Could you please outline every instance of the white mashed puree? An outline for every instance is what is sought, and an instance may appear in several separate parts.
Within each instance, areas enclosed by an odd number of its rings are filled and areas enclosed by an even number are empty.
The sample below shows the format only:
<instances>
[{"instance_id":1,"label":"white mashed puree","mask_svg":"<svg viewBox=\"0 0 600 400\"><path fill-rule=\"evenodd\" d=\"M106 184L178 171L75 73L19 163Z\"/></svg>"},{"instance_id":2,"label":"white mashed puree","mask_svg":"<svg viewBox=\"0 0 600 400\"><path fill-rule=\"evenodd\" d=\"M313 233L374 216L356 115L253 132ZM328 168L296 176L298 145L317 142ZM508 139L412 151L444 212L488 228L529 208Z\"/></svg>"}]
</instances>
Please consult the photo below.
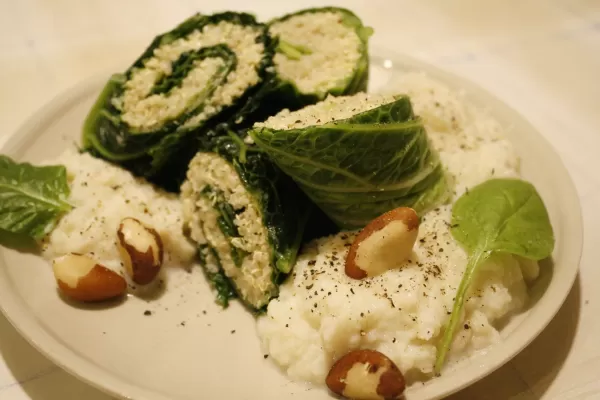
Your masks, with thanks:
<instances>
[{"instance_id":1,"label":"white mashed puree","mask_svg":"<svg viewBox=\"0 0 600 400\"><path fill-rule=\"evenodd\" d=\"M467 261L465 253L450 235L451 205L445 205L423 216L417 241L410 258L401 268L361 281L349 279L344 272L344 260L355 233L343 233L316 241L303 250L293 274L281 288L280 296L269 304L267 314L258 320L258 331L264 350L285 372L291 379L323 385L327 374L334 361L354 349L365 348L377 350L391 358L406 376L408 382L432 376L436 354L436 346L452 309L454 297ZM467 189L492 177L515 177L519 175L519 160L497 121L469 105L457 94L422 74L410 73L403 77L399 90L410 95L416 114L422 117L432 142L454 180L454 200ZM465 306L465 314L449 355L449 363L468 356L499 340L499 334L493 323L522 308L527 298L527 290L518 261L510 255L491 259L477 276Z\"/></svg>"},{"instance_id":2,"label":"white mashed puree","mask_svg":"<svg viewBox=\"0 0 600 400\"><path fill-rule=\"evenodd\" d=\"M111 269L122 272L122 265L117 246L117 229L122 219L132 217L155 229L161 237L164 247L164 266L186 266L194 262L195 248L183 234L181 203L176 196L159 190L142 180L134 177L129 172L86 154L80 154L74 149L68 149L58 158L51 163L66 166L71 193L68 200L74 207L71 211L61 218L57 226L44 241L43 256L50 260L72 252L88 255L97 262Z\"/></svg>"}]
</instances>

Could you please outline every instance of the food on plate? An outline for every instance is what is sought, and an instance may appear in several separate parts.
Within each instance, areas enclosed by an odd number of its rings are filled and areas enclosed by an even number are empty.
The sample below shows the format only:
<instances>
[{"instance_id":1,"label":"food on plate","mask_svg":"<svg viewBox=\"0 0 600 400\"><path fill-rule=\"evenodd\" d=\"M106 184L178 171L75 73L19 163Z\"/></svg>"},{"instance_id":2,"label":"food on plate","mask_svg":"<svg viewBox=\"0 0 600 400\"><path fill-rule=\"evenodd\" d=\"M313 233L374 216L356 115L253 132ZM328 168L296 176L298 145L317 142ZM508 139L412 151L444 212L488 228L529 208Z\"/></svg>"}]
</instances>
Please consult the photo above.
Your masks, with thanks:
<instances>
[{"instance_id":1,"label":"food on plate","mask_svg":"<svg viewBox=\"0 0 600 400\"><path fill-rule=\"evenodd\" d=\"M177 196L163 192L125 170L85 153L79 153L74 149L67 149L61 156L50 162L65 165L70 190L70 194L66 200L74 207L64 215L51 233L43 239L42 255L50 261L68 254L74 253L88 257L98 264L120 274L124 273L126 261L119 249L119 237L118 232L123 222L127 222L123 228L135 229L139 225L130 223L135 220L145 227L155 231L156 236L150 235L155 239L160 237L160 244L157 249L149 236L127 236L129 242L140 250L144 247L134 240L144 237L152 247L152 257L158 261L163 257L162 268L175 266L188 267L195 263L196 247L187 239L183 232L182 206ZM147 282L151 274L145 273L132 277L132 287L136 281ZM133 255L133 262L140 261L139 255Z\"/></svg>"},{"instance_id":2,"label":"food on plate","mask_svg":"<svg viewBox=\"0 0 600 400\"><path fill-rule=\"evenodd\" d=\"M53 272L59 288L64 295L74 300L85 302L95 302L107 300L121 296L126 292L127 284L124 278L116 272L101 265L89 257L84 255L74 253L70 253L55 259L53 262Z\"/></svg>"},{"instance_id":3,"label":"food on plate","mask_svg":"<svg viewBox=\"0 0 600 400\"><path fill-rule=\"evenodd\" d=\"M339 8L308 9L280 18L267 25L257 22L254 16L246 13L226 12L209 15L196 14L172 30L157 37L140 57L125 72L112 75L84 123L83 146L86 151L117 164L172 191L177 191L184 177L187 164L199 148L198 139L223 131L215 128L223 125L238 131L287 107L295 108L318 101L330 93L335 95L352 94L365 89L368 77L368 57L367 40L370 32L352 12Z\"/></svg>"},{"instance_id":4,"label":"food on plate","mask_svg":"<svg viewBox=\"0 0 600 400\"><path fill-rule=\"evenodd\" d=\"M214 292L215 298L215 303L226 309L229 305L230 300L238 298L236 290L232 282L225 273L216 250L209 245L204 238L192 235L197 238L198 248L198 261L204 272L206 278Z\"/></svg>"},{"instance_id":5,"label":"food on plate","mask_svg":"<svg viewBox=\"0 0 600 400\"><path fill-rule=\"evenodd\" d=\"M375 400L379 399L392 400L401 398L405 388L405 380L399 369L390 359L380 352L371 350L354 350L342 357L334 363L326 378L326 383L329 389L336 394L349 399L360 400Z\"/></svg>"},{"instance_id":6,"label":"food on plate","mask_svg":"<svg viewBox=\"0 0 600 400\"><path fill-rule=\"evenodd\" d=\"M410 256L418 234L419 220L418 216L413 209L406 207L401 207L387 212L371 221L356 237L349 249L345 261L345 274L354 279L361 279L378 275L389 269L400 265Z\"/></svg>"},{"instance_id":7,"label":"food on plate","mask_svg":"<svg viewBox=\"0 0 600 400\"><path fill-rule=\"evenodd\" d=\"M162 240L159 234L152 228L145 225L135 218L127 217L121 221L117 230L117 244L125 269L134 283L142 285L148 284L153 281L159 272L163 262L164 254Z\"/></svg>"},{"instance_id":8,"label":"food on plate","mask_svg":"<svg viewBox=\"0 0 600 400\"><path fill-rule=\"evenodd\" d=\"M69 191L65 168L59 165L49 166L34 166L28 163L18 163L6 156L0 154L0 243L11 243L15 245L27 245L28 240L40 240L54 228L60 216L71 210L72 206L68 201Z\"/></svg>"},{"instance_id":9,"label":"food on plate","mask_svg":"<svg viewBox=\"0 0 600 400\"><path fill-rule=\"evenodd\" d=\"M423 213L446 201L450 188L441 162L435 149L431 147L423 121L414 115L410 99L406 96L388 96L360 93L349 97L329 97L322 102L294 112L285 110L261 123L257 123L250 133L255 143L270 156L283 171L292 177L309 197L340 227L346 229L361 228L378 215L400 206L412 207L419 213Z\"/></svg>"},{"instance_id":10,"label":"food on plate","mask_svg":"<svg viewBox=\"0 0 600 400\"><path fill-rule=\"evenodd\" d=\"M421 73L404 72L385 93L367 94L369 29L349 10L329 7L297 11L262 25L250 14L231 12L193 16L155 40L128 70L111 78L88 115L83 128L83 153L72 149L39 167L0 156L0 243L34 240L50 262L60 292L70 299L85 302L102 301L160 286L171 269L200 264L220 306L237 297L257 315L257 329L264 353L291 379L326 386L338 396L361 400L401 398L406 386L432 377L500 340L499 324L522 310L528 301L528 284L539 277L539 261L551 255L555 239L544 203L532 184L519 179L519 159L499 123L453 90Z\"/></svg>"},{"instance_id":11,"label":"food on plate","mask_svg":"<svg viewBox=\"0 0 600 400\"><path fill-rule=\"evenodd\" d=\"M278 102L282 102L286 108L294 109L323 100L329 93L337 96L354 94L366 90L368 79L368 41L373 29L364 26L359 18L349 10L335 7L324 7L303 10L289 14L269 22L269 32L278 42L274 61L276 74L274 96Z\"/></svg>"},{"instance_id":12,"label":"food on plate","mask_svg":"<svg viewBox=\"0 0 600 400\"><path fill-rule=\"evenodd\" d=\"M468 261L461 281L455 295L455 301L451 316L438 350L436 365L436 371L440 372L460 320L465 301L465 297L477 271L483 267L488 259L499 253L515 255L531 261L538 261L550 256L554 247L554 237L548 214L542 200L532 184L524 181L515 179L492 179L478 185L463 195L455 202L452 211L451 233L454 239L461 244L468 254Z\"/></svg>"},{"instance_id":13,"label":"food on plate","mask_svg":"<svg viewBox=\"0 0 600 400\"><path fill-rule=\"evenodd\" d=\"M113 75L87 117L84 128L83 146L95 155L119 164L139 175L155 179L165 186L173 187L173 174L180 173L194 153L185 156L193 137L201 136L220 123L241 124L245 118L240 112L252 99L268 75L273 62L273 46L265 25L258 23L253 16L245 13L226 12L212 15L197 14L183 22L173 30L157 37L143 54L123 73Z\"/></svg>"},{"instance_id":14,"label":"food on plate","mask_svg":"<svg viewBox=\"0 0 600 400\"><path fill-rule=\"evenodd\" d=\"M279 284L285 275L289 273L295 261L310 208L308 201L297 188L291 179L284 175L268 158L265 153L258 151L255 146L245 144L236 134L216 139L212 151L200 151L190 163L186 181L183 185L181 196L186 224L189 228L192 239L201 245L205 245L204 251L213 261L211 269L216 272L213 262L217 261L225 276L229 278L239 297L252 308L260 309L277 293ZM224 278L220 275L215 275L219 283ZM223 289L230 290L226 284Z\"/></svg>"},{"instance_id":15,"label":"food on plate","mask_svg":"<svg viewBox=\"0 0 600 400\"><path fill-rule=\"evenodd\" d=\"M436 376L436 359L454 306L458 288L469 263L471 251L453 236L453 203L463 196L469 198L478 185L491 179L519 178L519 159L500 125L484 112L465 101L460 95L422 73L405 73L392 91L409 95L416 115L420 117L430 139L432 151L436 151L450 178L452 198L450 204L442 204L427 212L420 212L418 234L410 255L403 263L380 274L359 279L350 278L345 271L345 261L349 250L356 241L358 231L346 231L316 240L304 247L289 279L280 286L280 295L269 303L266 314L258 319L258 331L264 352L292 380L309 382L323 387L334 361L355 350L373 350L384 354L399 368L409 386L415 382ZM523 309L528 299L526 277L537 275L538 265L511 253L493 252L477 269L470 283L443 370L499 341L498 322ZM521 196L535 198L528 184L517 180L524 191ZM531 237L548 239L543 223ZM475 228L481 221L474 219L471 223ZM466 218L477 213L464 213Z\"/></svg>"}]
</instances>

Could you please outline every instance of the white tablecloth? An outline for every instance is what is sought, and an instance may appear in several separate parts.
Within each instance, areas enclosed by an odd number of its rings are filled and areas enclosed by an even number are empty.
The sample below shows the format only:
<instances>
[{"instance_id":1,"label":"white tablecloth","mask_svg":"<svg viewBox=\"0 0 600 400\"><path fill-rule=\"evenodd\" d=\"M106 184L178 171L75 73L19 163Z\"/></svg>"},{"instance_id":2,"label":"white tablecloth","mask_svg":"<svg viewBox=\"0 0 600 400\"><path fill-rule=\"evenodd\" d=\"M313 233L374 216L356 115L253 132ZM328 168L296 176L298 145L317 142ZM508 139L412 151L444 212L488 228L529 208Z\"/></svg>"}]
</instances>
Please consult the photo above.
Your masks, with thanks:
<instances>
[{"instance_id":1,"label":"white tablecloth","mask_svg":"<svg viewBox=\"0 0 600 400\"><path fill-rule=\"evenodd\" d=\"M585 226L585 244L579 279L557 317L537 340L506 366L453 398L502 400L507 399L600 399L600 269L593 258L594 247L600 243L600 0L457 0L451 1L347 0L334 2L356 11L376 32L372 39L372 45L406 53L471 79L517 109L541 131L560 153L574 180L582 203ZM265 18L310 5L319 5L319 1L149 0L1 0L0 5L0 144L31 114L63 90L89 76L117 65L127 65L156 33L163 31L196 11L208 12L225 9L253 11ZM4 318L0 316L0 400L63 400L68 399L105 400L109 397L68 375L26 343Z\"/></svg>"}]
</instances>

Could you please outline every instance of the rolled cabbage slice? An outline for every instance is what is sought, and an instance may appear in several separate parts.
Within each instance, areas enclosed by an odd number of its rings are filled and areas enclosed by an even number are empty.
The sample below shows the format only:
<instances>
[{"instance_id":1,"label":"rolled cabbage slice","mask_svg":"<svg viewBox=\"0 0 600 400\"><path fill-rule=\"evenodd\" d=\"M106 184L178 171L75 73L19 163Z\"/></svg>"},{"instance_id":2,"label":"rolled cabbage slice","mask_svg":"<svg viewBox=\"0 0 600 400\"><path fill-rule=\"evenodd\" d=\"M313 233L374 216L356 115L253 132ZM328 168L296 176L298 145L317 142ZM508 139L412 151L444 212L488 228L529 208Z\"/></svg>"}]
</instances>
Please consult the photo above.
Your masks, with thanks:
<instances>
[{"instance_id":1,"label":"rolled cabbage slice","mask_svg":"<svg viewBox=\"0 0 600 400\"><path fill-rule=\"evenodd\" d=\"M258 23L251 14L226 12L212 15L194 15L169 32L156 37L149 47L126 72L112 76L86 119L83 135L84 147L98 156L120 164L138 174L147 177L152 176L168 162L173 154L184 146L183 140L191 133L195 136L204 134L216 124L224 122L242 123L245 117L238 112L255 94L270 73L266 70L272 65L273 46L265 25Z\"/></svg>"},{"instance_id":2,"label":"rolled cabbage slice","mask_svg":"<svg viewBox=\"0 0 600 400\"><path fill-rule=\"evenodd\" d=\"M201 245L206 243L213 251L220 268L233 285L238 296L252 309L259 309L266 305L270 299L278 294L278 286L282 279L293 267L302 238L305 223L311 206L308 200L292 181L279 170L264 153L246 145L236 135L217 137L212 151L201 151L191 161L181 193L185 223L192 239Z\"/></svg>"},{"instance_id":3,"label":"rolled cabbage slice","mask_svg":"<svg viewBox=\"0 0 600 400\"><path fill-rule=\"evenodd\" d=\"M372 29L364 26L359 18L348 9L333 7L307 9L287 15L269 22L269 33L279 42L274 59L277 84L276 95L286 108L294 109L323 100L330 94L337 96L354 94L366 90L368 81L368 39L372 33Z\"/></svg>"},{"instance_id":4,"label":"rolled cabbage slice","mask_svg":"<svg viewBox=\"0 0 600 400\"><path fill-rule=\"evenodd\" d=\"M437 153L431 146L422 121L414 115L410 99L405 96L383 96L360 93L353 96L331 97L315 105L293 112L285 110L264 122L256 124L250 134L256 144L267 153L282 170L296 181L304 192L341 228L348 229L362 228L371 220L387 211L400 206L409 206L422 213L447 200L449 196L449 183Z\"/></svg>"}]
</instances>

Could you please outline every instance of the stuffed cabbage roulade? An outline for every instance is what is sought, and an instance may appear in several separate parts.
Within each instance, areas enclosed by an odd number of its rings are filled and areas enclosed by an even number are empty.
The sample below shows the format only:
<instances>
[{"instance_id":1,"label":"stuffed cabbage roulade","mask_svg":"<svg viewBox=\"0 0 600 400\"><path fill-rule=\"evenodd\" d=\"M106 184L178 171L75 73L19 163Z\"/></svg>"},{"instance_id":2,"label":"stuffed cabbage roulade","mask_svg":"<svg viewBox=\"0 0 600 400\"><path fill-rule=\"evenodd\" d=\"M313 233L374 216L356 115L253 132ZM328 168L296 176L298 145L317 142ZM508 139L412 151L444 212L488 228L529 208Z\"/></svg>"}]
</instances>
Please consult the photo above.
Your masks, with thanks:
<instances>
[{"instance_id":1,"label":"stuffed cabbage roulade","mask_svg":"<svg viewBox=\"0 0 600 400\"><path fill-rule=\"evenodd\" d=\"M335 7L307 9L287 15L269 22L269 33L279 42L274 59L277 85L275 94L287 109L294 109L323 100L328 95L349 95L366 90L368 79L368 39L372 32L371 28L363 26L361 20L349 10Z\"/></svg>"},{"instance_id":2,"label":"stuffed cabbage roulade","mask_svg":"<svg viewBox=\"0 0 600 400\"><path fill-rule=\"evenodd\" d=\"M213 265L208 266L211 276L221 270L230 281L239 297L252 308L259 309L278 293L278 285L283 277L292 269L301 242L305 224L312 205L291 179L284 175L269 159L267 155L252 146L248 146L236 135L231 132L230 136L218 136L211 151L201 151L191 161L181 193L185 223L193 240L204 246L213 258ZM213 285L220 295L220 290Z\"/></svg>"},{"instance_id":3,"label":"stuffed cabbage roulade","mask_svg":"<svg viewBox=\"0 0 600 400\"><path fill-rule=\"evenodd\" d=\"M448 199L448 184L445 172L437 153L430 144L422 121L414 115L410 99L405 96L383 96L360 93L354 96L330 97L324 101L294 112L285 110L263 123L258 123L249 133L258 147L265 151L283 171L294 179L308 196L341 228L350 229L362 228L371 220L387 211L400 206L409 206L422 213Z\"/></svg>"},{"instance_id":4,"label":"stuffed cabbage roulade","mask_svg":"<svg viewBox=\"0 0 600 400\"><path fill-rule=\"evenodd\" d=\"M189 144L184 141L187 137L202 135L219 123L243 124L245 115L240 114L240 110L252 99L269 74L268 69L272 66L273 46L265 25L258 23L251 14L226 12L212 15L196 15L188 19L171 31L157 37L148 48L126 72L112 76L86 119L83 137L84 147L95 155L120 164L139 175L152 178L160 169L173 160L173 154L185 147L189 149ZM182 163L183 153L175 157L179 167L185 168L189 159Z\"/></svg>"}]
</instances>

